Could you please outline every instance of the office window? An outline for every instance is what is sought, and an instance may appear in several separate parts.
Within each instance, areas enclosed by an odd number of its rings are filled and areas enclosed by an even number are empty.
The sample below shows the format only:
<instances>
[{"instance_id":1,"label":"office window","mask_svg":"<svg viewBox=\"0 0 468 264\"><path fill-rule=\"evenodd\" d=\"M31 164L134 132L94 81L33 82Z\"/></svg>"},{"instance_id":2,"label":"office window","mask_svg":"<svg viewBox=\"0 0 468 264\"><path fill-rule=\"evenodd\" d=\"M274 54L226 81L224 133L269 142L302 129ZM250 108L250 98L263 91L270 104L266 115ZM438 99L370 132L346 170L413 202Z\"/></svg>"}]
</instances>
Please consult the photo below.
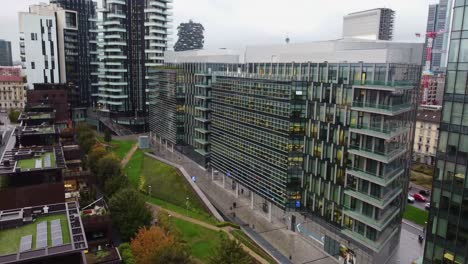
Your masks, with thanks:
<instances>
[{"instance_id":1,"label":"office window","mask_svg":"<svg viewBox=\"0 0 468 264\"><path fill-rule=\"evenodd\" d=\"M31 62L31 69L35 69L35 62Z\"/></svg>"},{"instance_id":2,"label":"office window","mask_svg":"<svg viewBox=\"0 0 468 264\"><path fill-rule=\"evenodd\" d=\"M456 9L455 7L453 14L453 18L452 31L461 30L462 26L463 16L463 12L464 8L462 7L457 7Z\"/></svg>"}]
</instances>

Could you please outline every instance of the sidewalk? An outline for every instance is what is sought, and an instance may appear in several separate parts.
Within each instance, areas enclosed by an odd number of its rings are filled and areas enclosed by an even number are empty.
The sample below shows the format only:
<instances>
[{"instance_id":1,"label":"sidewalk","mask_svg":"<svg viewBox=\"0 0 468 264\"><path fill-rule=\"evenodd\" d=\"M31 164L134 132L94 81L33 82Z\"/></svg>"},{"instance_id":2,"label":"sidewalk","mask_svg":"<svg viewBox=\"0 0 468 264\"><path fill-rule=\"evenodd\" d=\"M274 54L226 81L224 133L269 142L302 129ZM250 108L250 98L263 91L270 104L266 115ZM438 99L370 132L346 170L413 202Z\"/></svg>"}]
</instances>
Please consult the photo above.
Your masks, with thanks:
<instances>
[{"instance_id":1,"label":"sidewalk","mask_svg":"<svg viewBox=\"0 0 468 264\"><path fill-rule=\"evenodd\" d=\"M250 208L250 200L244 196L240 195L238 199L232 191L222 187L222 183L211 181L211 174L194 162L186 157L176 152L167 151L164 146L159 145L153 148L155 155L161 158L180 165L191 175L197 177L196 185L202 190L217 209L227 218L234 213L233 221L241 225L248 235L278 259L282 263L299 263L310 262L318 264L338 263L335 259L330 257L321 250L317 248L310 242L303 238L300 234L292 232L286 229L286 225L277 221L269 222L266 216L261 212L257 210L252 211ZM236 208L232 209L233 202L237 203Z\"/></svg>"},{"instance_id":2,"label":"sidewalk","mask_svg":"<svg viewBox=\"0 0 468 264\"><path fill-rule=\"evenodd\" d=\"M122 160L121 163L121 167L124 168L127 164L133 155L134 153L138 148L138 143L135 143L133 147L131 149Z\"/></svg>"}]
</instances>

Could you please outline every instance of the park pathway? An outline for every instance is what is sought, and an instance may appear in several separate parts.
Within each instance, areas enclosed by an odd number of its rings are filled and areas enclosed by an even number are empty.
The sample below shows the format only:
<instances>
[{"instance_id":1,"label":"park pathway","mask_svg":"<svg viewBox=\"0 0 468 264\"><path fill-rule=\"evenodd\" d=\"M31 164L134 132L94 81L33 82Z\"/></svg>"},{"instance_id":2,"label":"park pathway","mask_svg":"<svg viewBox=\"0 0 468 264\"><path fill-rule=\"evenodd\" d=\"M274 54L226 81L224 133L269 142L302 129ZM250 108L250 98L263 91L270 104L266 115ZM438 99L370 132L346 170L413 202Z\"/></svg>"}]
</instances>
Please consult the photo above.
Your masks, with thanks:
<instances>
[{"instance_id":1,"label":"park pathway","mask_svg":"<svg viewBox=\"0 0 468 264\"><path fill-rule=\"evenodd\" d=\"M121 163L121 167L124 168L127 164L137 149L138 147L138 143L139 142L135 143L133 147L131 149L122 160Z\"/></svg>"},{"instance_id":2,"label":"park pathway","mask_svg":"<svg viewBox=\"0 0 468 264\"><path fill-rule=\"evenodd\" d=\"M171 217L174 217L194 224L199 225L205 228L216 231L221 231L227 234L230 239L236 240L240 243L243 249L258 262L264 264L270 263L267 261L240 241L238 241L231 233L232 230L235 230L231 227L227 226L221 228L193 218L188 217L182 214L172 211L166 209L156 205L149 203L146 204L150 206L154 216L155 215L156 217L157 211L161 210L165 211L170 214Z\"/></svg>"}]
</instances>

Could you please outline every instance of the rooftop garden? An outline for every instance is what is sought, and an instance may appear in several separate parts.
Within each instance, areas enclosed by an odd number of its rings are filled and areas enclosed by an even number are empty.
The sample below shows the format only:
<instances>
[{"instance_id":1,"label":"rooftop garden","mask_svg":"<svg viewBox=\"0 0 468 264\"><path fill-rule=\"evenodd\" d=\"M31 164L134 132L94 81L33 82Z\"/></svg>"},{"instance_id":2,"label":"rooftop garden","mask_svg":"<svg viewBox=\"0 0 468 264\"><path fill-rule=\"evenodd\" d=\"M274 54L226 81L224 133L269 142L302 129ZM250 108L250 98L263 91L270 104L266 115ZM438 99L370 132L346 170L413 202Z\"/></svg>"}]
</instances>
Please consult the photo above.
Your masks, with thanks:
<instances>
[{"instance_id":1,"label":"rooftop garden","mask_svg":"<svg viewBox=\"0 0 468 264\"><path fill-rule=\"evenodd\" d=\"M46 221L47 225L48 247L52 247L51 235L51 225L50 221L60 219L62 232L63 243L66 244L70 243L70 234L68 226L68 222L66 214L55 214L37 218L34 222L20 227L3 230L0 231L0 255L5 255L12 254L18 252L20 245L21 238L24 236L32 235L32 250L36 249L36 234L37 224Z\"/></svg>"},{"instance_id":2,"label":"rooftop garden","mask_svg":"<svg viewBox=\"0 0 468 264\"><path fill-rule=\"evenodd\" d=\"M24 159L18 160L16 167L18 167L22 169L23 170L40 169L45 168L56 167L55 153L51 152L47 152L37 157L33 157L28 159Z\"/></svg>"}]
</instances>

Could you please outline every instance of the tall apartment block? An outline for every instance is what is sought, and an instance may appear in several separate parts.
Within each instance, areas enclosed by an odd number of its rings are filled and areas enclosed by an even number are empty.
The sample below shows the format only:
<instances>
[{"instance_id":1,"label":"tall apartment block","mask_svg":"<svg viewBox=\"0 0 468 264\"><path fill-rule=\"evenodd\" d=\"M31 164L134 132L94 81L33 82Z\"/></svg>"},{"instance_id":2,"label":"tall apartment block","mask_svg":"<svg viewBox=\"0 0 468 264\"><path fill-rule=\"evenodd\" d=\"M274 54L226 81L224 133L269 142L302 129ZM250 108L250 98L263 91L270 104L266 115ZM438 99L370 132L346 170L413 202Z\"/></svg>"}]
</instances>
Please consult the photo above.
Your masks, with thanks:
<instances>
[{"instance_id":1,"label":"tall apartment block","mask_svg":"<svg viewBox=\"0 0 468 264\"><path fill-rule=\"evenodd\" d=\"M431 32L448 31L444 34L438 34L433 42L433 51L431 65L431 69L436 72L443 72L446 67L447 61L449 38L448 30L450 26L453 8L453 0L440 0L438 4L429 5L427 25L426 32ZM425 53L423 57L425 59ZM427 44L427 38L426 41Z\"/></svg>"},{"instance_id":2,"label":"tall apartment block","mask_svg":"<svg viewBox=\"0 0 468 264\"><path fill-rule=\"evenodd\" d=\"M97 84L97 75L92 75L92 73L97 73L97 67L90 63L96 61L97 51L96 36L97 38L96 25L96 3L91 0L51 0L50 3L58 5L64 9L76 12L76 19L72 18L73 22L76 21L77 25L77 30L66 33L65 39L71 39L76 43L72 46L74 50L66 51L64 59L67 61L66 73L67 82L72 83L77 87L75 93L77 105L72 105L71 108L73 121L84 121L86 107L92 106L92 100L93 87L97 92L97 87L92 85L93 82ZM69 14L67 19L71 19Z\"/></svg>"},{"instance_id":3,"label":"tall apartment block","mask_svg":"<svg viewBox=\"0 0 468 264\"><path fill-rule=\"evenodd\" d=\"M260 210L268 218L289 219L288 225L293 231L301 221L301 229L296 231L324 239L316 244L336 258L352 257L356 263L386 263L398 245L402 215L405 208L413 139L420 66L422 44L408 44L366 41L362 42L342 40L325 42L249 48L245 52L248 63L198 63L193 62L171 64L167 61L166 66L159 69L158 79L165 84L164 90L154 97L162 102L168 97L174 98L172 104L159 107L171 118L159 119L150 113L150 124L153 117L160 128L151 129L152 139L172 147L173 142L188 145L205 158L205 165L213 174L213 178L222 177L229 187L250 196L251 208ZM373 54L373 59L381 62L338 63L333 61L361 61L363 53ZM403 61L388 55L388 49L406 54ZM303 60L295 63L281 61L298 60L298 50L309 52L301 54ZM311 62L307 60L327 56L328 62ZM185 138L176 138L179 130L184 135L191 135L191 143ZM280 62L272 64L271 55L276 53ZM172 127L172 138L168 138L166 127ZM317 54L319 49L325 49L323 53Z\"/></svg>"},{"instance_id":4,"label":"tall apartment block","mask_svg":"<svg viewBox=\"0 0 468 264\"><path fill-rule=\"evenodd\" d=\"M12 66L12 60L11 43L12 42L8 41L0 39L0 66Z\"/></svg>"},{"instance_id":5,"label":"tall apartment block","mask_svg":"<svg viewBox=\"0 0 468 264\"><path fill-rule=\"evenodd\" d=\"M345 16L343 20L343 38L356 38L374 40L392 40L393 37L394 21L395 12L393 10L386 8L378 8L369 10L352 13Z\"/></svg>"},{"instance_id":6,"label":"tall apartment block","mask_svg":"<svg viewBox=\"0 0 468 264\"><path fill-rule=\"evenodd\" d=\"M97 97L98 105L101 115L112 120L121 125L125 125L135 131L141 131L146 130L148 105L147 98L149 91L148 85L152 80L152 76L147 73L149 68L163 64L164 54L167 44L172 12L170 12L172 0L152 0L148 1L138 0L102 0L102 7L98 8L100 19L98 23L98 90Z\"/></svg>"},{"instance_id":7,"label":"tall apartment block","mask_svg":"<svg viewBox=\"0 0 468 264\"><path fill-rule=\"evenodd\" d=\"M427 227L425 250L423 263L468 263L468 224L467 220L468 214L468 184L466 167L468 158L468 136L467 132L468 122L468 116L464 110L468 110L468 105L463 101L466 95L467 77L468 70L465 66L468 61L467 53L468 47L468 40L464 38L468 30L468 2L462 1L455 1L454 6L447 70L447 78L442 109L442 118L440 124L440 130L439 141L436 158L436 165L433 182L431 205Z\"/></svg>"}]
</instances>

